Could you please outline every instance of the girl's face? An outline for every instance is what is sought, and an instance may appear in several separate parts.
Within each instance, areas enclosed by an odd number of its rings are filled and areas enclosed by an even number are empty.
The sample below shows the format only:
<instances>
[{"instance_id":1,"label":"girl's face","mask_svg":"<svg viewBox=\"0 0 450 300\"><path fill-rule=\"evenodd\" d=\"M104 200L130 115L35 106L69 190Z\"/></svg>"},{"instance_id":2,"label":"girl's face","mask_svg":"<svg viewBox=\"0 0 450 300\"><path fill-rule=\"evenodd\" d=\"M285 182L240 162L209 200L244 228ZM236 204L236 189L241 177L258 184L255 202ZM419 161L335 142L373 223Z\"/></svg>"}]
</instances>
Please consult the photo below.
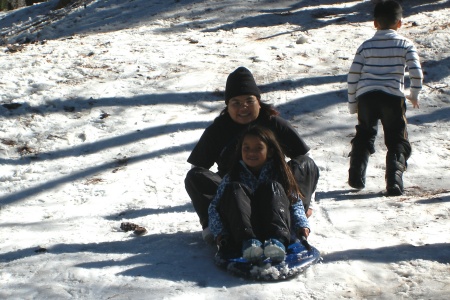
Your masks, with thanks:
<instances>
[{"instance_id":1,"label":"girl's face","mask_svg":"<svg viewBox=\"0 0 450 300\"><path fill-rule=\"evenodd\" d=\"M256 96L252 95L240 95L242 96L237 96L230 99L227 106L229 114L233 121L240 124L248 124L253 121L257 119L261 107L258 100Z\"/></svg>"},{"instance_id":2,"label":"girl's face","mask_svg":"<svg viewBox=\"0 0 450 300\"><path fill-rule=\"evenodd\" d=\"M242 158L244 162L250 170L254 173L258 173L261 169L264 164L267 160L268 157L271 157L271 151L263 141L257 137L252 135L248 135L244 137L241 150Z\"/></svg>"}]
</instances>

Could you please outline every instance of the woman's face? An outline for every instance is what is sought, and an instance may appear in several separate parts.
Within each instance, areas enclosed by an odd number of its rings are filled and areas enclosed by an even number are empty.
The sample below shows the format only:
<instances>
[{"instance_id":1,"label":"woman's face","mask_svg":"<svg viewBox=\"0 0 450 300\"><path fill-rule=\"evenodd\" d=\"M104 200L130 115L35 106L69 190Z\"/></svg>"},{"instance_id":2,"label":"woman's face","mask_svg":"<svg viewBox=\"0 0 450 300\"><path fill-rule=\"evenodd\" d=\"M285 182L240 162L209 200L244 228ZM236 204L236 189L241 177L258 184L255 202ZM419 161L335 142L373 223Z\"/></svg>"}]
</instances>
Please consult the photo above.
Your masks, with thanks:
<instances>
[{"instance_id":1,"label":"woman's face","mask_svg":"<svg viewBox=\"0 0 450 300\"><path fill-rule=\"evenodd\" d=\"M242 159L249 169L254 173L258 173L271 154L266 144L259 138L255 136L251 135L246 135L243 140L241 151Z\"/></svg>"},{"instance_id":2,"label":"woman's face","mask_svg":"<svg viewBox=\"0 0 450 300\"><path fill-rule=\"evenodd\" d=\"M237 96L230 99L227 106L229 114L233 121L240 124L247 124L257 119L259 115L259 112L261 107L258 100L256 96L252 95L240 95L242 96Z\"/></svg>"}]
</instances>

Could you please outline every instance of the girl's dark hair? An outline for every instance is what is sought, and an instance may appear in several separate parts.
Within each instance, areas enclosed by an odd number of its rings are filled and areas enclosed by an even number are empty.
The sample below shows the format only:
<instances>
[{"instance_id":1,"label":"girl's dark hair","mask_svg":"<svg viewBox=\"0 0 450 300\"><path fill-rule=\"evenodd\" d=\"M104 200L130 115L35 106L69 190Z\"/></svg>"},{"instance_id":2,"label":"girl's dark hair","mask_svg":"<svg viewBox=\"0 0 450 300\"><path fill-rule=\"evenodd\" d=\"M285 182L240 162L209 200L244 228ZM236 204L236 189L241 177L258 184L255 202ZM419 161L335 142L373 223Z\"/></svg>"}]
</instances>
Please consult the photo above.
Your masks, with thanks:
<instances>
[{"instance_id":1,"label":"girl's dark hair","mask_svg":"<svg viewBox=\"0 0 450 300\"><path fill-rule=\"evenodd\" d=\"M274 173L278 176L277 180L283 187L291 203L295 203L299 199L295 196L304 197L299 188L296 182L293 174L290 168L285 161L285 156L273 132L268 128L258 125L254 125L245 130L241 136L237 145L235 155L232 161L229 176L232 181L239 179L240 164L240 160L242 160L242 151L241 151L244 138L250 135L259 139L267 145L268 151L272 150L273 154L272 157L274 168L275 168Z\"/></svg>"},{"instance_id":2,"label":"girl's dark hair","mask_svg":"<svg viewBox=\"0 0 450 300\"><path fill-rule=\"evenodd\" d=\"M260 111L259 115L266 119L270 119L272 116L276 116L280 114L275 108L274 106L270 104L264 103L259 99L258 100L259 104L261 108ZM223 115L228 114L228 107L226 107L221 111L220 115Z\"/></svg>"},{"instance_id":3,"label":"girl's dark hair","mask_svg":"<svg viewBox=\"0 0 450 300\"><path fill-rule=\"evenodd\" d=\"M402 19L402 9L401 5L397 2L393 0L386 0L378 2L375 6L374 11L374 16L375 20L379 23L381 29L388 29L398 21Z\"/></svg>"}]
</instances>

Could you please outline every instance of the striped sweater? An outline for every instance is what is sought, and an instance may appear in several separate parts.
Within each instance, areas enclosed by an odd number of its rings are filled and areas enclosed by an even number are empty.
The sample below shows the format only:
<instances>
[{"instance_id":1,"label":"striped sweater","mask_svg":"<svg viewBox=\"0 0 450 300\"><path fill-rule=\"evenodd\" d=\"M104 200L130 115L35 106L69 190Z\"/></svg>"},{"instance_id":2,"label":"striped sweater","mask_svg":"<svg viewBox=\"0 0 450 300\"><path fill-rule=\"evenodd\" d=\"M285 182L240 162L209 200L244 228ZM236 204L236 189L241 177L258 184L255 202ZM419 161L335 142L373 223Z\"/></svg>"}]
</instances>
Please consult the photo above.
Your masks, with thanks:
<instances>
[{"instance_id":1,"label":"striped sweater","mask_svg":"<svg viewBox=\"0 0 450 300\"><path fill-rule=\"evenodd\" d=\"M355 114L357 105L357 98L361 95L368 92L376 90L382 91L396 96L405 97L404 90L404 84L405 68L408 67L410 80L410 98L417 100L419 93L422 88L423 75L418 54L415 47L411 41L398 34L395 30L390 29L388 30L378 30L374 36L370 39L365 41L358 49L348 74L348 99L350 112Z\"/></svg>"}]
</instances>

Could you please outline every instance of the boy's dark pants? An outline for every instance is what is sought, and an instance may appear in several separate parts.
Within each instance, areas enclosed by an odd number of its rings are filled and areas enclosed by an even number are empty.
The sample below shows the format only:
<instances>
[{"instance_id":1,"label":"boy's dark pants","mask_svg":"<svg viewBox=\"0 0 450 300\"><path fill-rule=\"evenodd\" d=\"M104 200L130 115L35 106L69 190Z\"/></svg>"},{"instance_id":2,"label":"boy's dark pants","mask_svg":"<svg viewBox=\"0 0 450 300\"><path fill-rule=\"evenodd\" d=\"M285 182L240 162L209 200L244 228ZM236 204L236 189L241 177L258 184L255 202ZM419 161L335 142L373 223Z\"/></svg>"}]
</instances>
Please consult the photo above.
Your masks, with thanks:
<instances>
[{"instance_id":1,"label":"boy's dark pants","mask_svg":"<svg viewBox=\"0 0 450 300\"><path fill-rule=\"evenodd\" d=\"M290 241L290 203L281 184L275 181L269 181L259 186L253 194L248 187L238 182L232 182L225 187L224 193L217 206L219 214L230 235L229 240L235 248L240 249L244 241L251 239L257 239L263 242L271 238L275 238L281 241L287 246Z\"/></svg>"},{"instance_id":2,"label":"boy's dark pants","mask_svg":"<svg viewBox=\"0 0 450 300\"><path fill-rule=\"evenodd\" d=\"M188 171L185 180L185 188L199 217L202 228L206 228L208 225L208 211L209 205L215 195L219 184L222 178L216 173L201 167L194 167ZM305 197L302 201L306 212L310 206L311 198L317 186L319 176L319 170L316 164L309 156L301 155L290 161L288 163L292 170L299 188Z\"/></svg>"},{"instance_id":3,"label":"boy's dark pants","mask_svg":"<svg viewBox=\"0 0 450 300\"><path fill-rule=\"evenodd\" d=\"M406 110L405 100L403 97L395 96L379 91L374 91L362 95L358 97L358 124L356 127L356 137L351 141L352 147L350 155L349 183L352 187L359 188L364 188L365 182L365 174L369 156L375 152L374 144L378 129L378 120L382 122L386 146L388 151L386 157L386 186L389 194L399 194L403 193L403 189L402 174L406 168L406 162L411 153L411 146L408 140L407 125L405 114Z\"/></svg>"}]
</instances>

